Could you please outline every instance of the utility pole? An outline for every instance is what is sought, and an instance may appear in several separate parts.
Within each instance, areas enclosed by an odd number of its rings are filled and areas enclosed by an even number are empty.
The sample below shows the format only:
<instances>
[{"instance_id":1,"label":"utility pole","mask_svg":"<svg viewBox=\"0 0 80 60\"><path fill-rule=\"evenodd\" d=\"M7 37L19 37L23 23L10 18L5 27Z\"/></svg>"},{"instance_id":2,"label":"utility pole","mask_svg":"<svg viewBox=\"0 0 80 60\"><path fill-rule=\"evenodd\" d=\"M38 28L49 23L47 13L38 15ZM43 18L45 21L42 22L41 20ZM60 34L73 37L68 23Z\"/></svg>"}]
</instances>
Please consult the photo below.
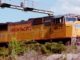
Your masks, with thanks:
<instances>
[{"instance_id":1,"label":"utility pole","mask_svg":"<svg viewBox=\"0 0 80 60\"><path fill-rule=\"evenodd\" d=\"M28 11L33 12L39 13L46 14L50 16L53 16L53 12L51 11L43 10L34 8L28 7L24 7L24 3L21 3L21 6L14 5L5 3L1 3L0 6L2 8L8 8L20 10L28 12ZM24 1L25 1L26 0L24 0Z\"/></svg>"},{"instance_id":2,"label":"utility pole","mask_svg":"<svg viewBox=\"0 0 80 60\"><path fill-rule=\"evenodd\" d=\"M2 1L3 0L0 0L0 4L1 6Z\"/></svg>"}]
</instances>

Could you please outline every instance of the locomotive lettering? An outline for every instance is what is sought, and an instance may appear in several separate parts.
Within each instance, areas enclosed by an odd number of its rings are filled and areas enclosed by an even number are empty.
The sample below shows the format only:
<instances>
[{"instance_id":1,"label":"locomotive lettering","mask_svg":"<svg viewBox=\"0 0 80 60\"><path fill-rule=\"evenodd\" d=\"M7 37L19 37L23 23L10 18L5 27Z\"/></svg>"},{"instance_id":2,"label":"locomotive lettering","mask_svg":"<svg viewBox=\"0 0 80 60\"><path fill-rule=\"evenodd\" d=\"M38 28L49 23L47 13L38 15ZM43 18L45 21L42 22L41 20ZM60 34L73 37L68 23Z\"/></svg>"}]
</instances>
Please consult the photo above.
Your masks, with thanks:
<instances>
[{"instance_id":1,"label":"locomotive lettering","mask_svg":"<svg viewBox=\"0 0 80 60\"><path fill-rule=\"evenodd\" d=\"M15 27L10 30L12 32L23 31L31 31L31 27L27 26L28 27L16 27L18 28Z\"/></svg>"}]
</instances>

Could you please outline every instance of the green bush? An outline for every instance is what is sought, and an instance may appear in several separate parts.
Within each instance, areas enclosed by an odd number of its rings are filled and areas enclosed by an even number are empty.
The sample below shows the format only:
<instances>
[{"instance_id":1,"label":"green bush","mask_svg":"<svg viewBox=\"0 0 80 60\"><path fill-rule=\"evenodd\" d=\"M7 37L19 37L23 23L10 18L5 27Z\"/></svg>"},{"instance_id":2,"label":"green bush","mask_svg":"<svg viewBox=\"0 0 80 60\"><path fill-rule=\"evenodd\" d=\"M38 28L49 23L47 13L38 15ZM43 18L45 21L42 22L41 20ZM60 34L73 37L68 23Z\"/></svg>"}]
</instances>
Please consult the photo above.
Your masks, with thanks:
<instances>
[{"instance_id":1,"label":"green bush","mask_svg":"<svg viewBox=\"0 0 80 60\"><path fill-rule=\"evenodd\" d=\"M34 50L43 52L41 53L43 54L50 54L57 53L61 53L66 50L66 46L64 44L60 43L50 42L48 42L44 44L37 43L33 43L29 44L28 45L29 50Z\"/></svg>"},{"instance_id":2,"label":"green bush","mask_svg":"<svg viewBox=\"0 0 80 60\"><path fill-rule=\"evenodd\" d=\"M13 41L9 42L9 54L10 54L14 55L12 54L16 55L20 55L24 53L25 49L25 44L22 42L20 42L16 40L11 40Z\"/></svg>"},{"instance_id":3,"label":"green bush","mask_svg":"<svg viewBox=\"0 0 80 60\"><path fill-rule=\"evenodd\" d=\"M61 43L57 43L53 42L51 43L49 42L45 44L46 49L52 53L61 53L61 52L66 50L66 46Z\"/></svg>"},{"instance_id":4,"label":"green bush","mask_svg":"<svg viewBox=\"0 0 80 60\"><path fill-rule=\"evenodd\" d=\"M27 52L33 50L39 52L41 52L43 54L47 54L60 53L66 50L66 46L64 44L60 43L50 42L46 42L45 44L41 44L37 42L31 41L26 44L24 42L20 42L15 39L16 40L12 40L9 44L9 49L11 54L18 54L16 55L23 54L25 52Z\"/></svg>"},{"instance_id":5,"label":"green bush","mask_svg":"<svg viewBox=\"0 0 80 60\"><path fill-rule=\"evenodd\" d=\"M8 56L8 51L9 53L8 48L2 47L0 47L0 48L0 56Z\"/></svg>"}]
</instances>

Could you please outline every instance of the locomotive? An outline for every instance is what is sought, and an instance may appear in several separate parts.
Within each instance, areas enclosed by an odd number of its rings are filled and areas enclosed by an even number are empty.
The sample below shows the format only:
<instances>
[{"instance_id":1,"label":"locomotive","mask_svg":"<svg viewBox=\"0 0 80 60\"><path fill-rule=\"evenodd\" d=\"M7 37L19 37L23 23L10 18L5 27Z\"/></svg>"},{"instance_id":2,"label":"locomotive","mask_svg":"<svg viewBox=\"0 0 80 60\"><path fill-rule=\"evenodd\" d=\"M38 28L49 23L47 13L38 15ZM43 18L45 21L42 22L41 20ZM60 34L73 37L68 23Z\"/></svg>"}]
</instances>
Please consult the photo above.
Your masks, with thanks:
<instances>
[{"instance_id":1,"label":"locomotive","mask_svg":"<svg viewBox=\"0 0 80 60\"><path fill-rule=\"evenodd\" d=\"M79 24L80 26L80 20L78 16L72 15L60 15L58 16L48 16L36 18L31 18L26 21L14 22L0 23L0 43L6 43L12 41L12 37L13 38L15 37L17 41L31 41L31 40L40 42L43 43L41 42L52 41L57 42L61 41L65 44L70 42L70 43L75 41L80 39L78 39L80 35L80 29Z\"/></svg>"}]
</instances>

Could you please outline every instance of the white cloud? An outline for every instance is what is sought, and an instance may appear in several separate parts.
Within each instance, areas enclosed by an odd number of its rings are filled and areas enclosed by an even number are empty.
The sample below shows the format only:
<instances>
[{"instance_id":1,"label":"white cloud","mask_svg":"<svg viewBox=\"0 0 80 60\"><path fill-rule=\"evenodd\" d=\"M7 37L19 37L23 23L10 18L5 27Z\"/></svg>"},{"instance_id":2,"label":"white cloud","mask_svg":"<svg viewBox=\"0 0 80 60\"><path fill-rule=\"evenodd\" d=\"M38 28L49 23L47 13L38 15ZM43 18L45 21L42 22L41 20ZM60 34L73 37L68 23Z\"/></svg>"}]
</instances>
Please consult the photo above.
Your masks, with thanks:
<instances>
[{"instance_id":1,"label":"white cloud","mask_svg":"<svg viewBox=\"0 0 80 60\"><path fill-rule=\"evenodd\" d=\"M52 5L51 10L53 10L55 13L60 14L72 13L75 14L80 14L80 0L57 0L56 5L55 3L54 8Z\"/></svg>"}]
</instances>

